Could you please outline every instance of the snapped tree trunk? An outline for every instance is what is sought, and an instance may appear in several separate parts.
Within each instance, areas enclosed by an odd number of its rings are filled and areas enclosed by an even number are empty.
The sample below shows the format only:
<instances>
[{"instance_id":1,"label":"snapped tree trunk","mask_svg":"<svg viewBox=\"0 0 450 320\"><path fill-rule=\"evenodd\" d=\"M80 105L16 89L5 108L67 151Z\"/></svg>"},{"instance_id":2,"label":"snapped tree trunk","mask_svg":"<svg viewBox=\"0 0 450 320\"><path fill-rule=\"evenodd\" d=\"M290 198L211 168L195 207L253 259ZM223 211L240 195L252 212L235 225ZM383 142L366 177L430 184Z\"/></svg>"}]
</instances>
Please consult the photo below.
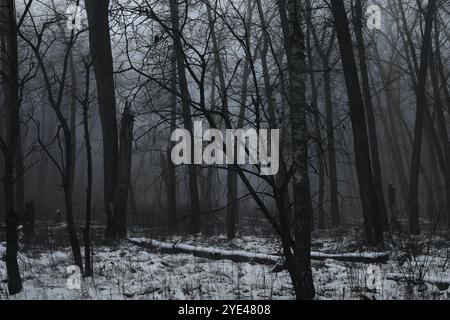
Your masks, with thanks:
<instances>
[{"instance_id":1,"label":"snapped tree trunk","mask_svg":"<svg viewBox=\"0 0 450 320\"><path fill-rule=\"evenodd\" d=\"M120 239L126 238L127 234L126 221L127 206L128 202L129 187L131 176L132 150L134 117L131 111L131 103L126 102L121 121L120 140L120 145L118 167L118 173L117 186L115 200L116 200L114 218L115 229L118 237Z\"/></svg>"}]
</instances>

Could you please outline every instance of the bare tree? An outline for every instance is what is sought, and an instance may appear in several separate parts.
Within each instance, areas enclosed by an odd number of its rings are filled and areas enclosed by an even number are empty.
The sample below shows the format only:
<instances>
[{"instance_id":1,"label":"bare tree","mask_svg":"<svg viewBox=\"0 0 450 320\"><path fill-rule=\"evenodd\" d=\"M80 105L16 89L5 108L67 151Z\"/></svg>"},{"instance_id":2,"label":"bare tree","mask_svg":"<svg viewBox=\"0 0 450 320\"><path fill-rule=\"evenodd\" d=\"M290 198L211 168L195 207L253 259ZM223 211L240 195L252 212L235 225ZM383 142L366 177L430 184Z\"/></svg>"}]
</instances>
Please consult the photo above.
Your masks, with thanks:
<instances>
[{"instance_id":1,"label":"bare tree","mask_svg":"<svg viewBox=\"0 0 450 320\"><path fill-rule=\"evenodd\" d=\"M336 35L334 29L329 37L329 41L326 47L324 43L320 43L320 39L324 39L327 31L325 29L323 36L319 38L316 29L313 24L311 17L311 10L312 10L310 1L308 0L307 3L309 10L307 17L307 22L310 27L311 34L313 38L315 47L322 62L322 67L324 71L324 86L326 121L327 145L328 165L330 185L330 209L331 223L333 227L338 227L341 223L339 211L338 192L338 183L336 159L335 132L333 114L332 91L330 56L334 47Z\"/></svg>"},{"instance_id":2,"label":"bare tree","mask_svg":"<svg viewBox=\"0 0 450 320\"><path fill-rule=\"evenodd\" d=\"M167 153L167 164L168 168L167 173L167 180L166 184L167 188L166 192L167 196L168 219L167 220L168 226L168 230L172 232L177 231L177 204L176 181L176 168L174 164L171 159L171 155L172 149L175 144L176 143L171 141L168 146ZM177 76L176 57L174 49L171 58L171 87L172 91L170 94L170 129L172 133L176 128L176 121L178 101L176 91L177 93Z\"/></svg>"},{"instance_id":3,"label":"bare tree","mask_svg":"<svg viewBox=\"0 0 450 320\"><path fill-rule=\"evenodd\" d=\"M176 59L177 57L177 67L178 83L180 92L182 111L185 129L193 136L193 126L190 101L189 89L187 79L182 40L182 32L180 26L180 22L179 5L178 0L170 0L170 8L173 37L173 43ZM200 232L200 203L197 179L197 167L191 165L188 169L188 173L191 210L191 230L193 234ZM194 155L193 148L191 154ZM192 143L192 148L195 146Z\"/></svg>"},{"instance_id":4,"label":"bare tree","mask_svg":"<svg viewBox=\"0 0 450 320\"><path fill-rule=\"evenodd\" d=\"M369 79L369 67L367 61L363 30L363 8L362 1L356 1L354 8L354 23L357 45L363 94L365 110L367 116L367 120L371 155L372 169L377 201L378 201L378 212L382 226L385 231L389 230L389 222L384 197L383 186L383 182L381 174L381 170L376 123L373 107L372 97Z\"/></svg>"},{"instance_id":5,"label":"bare tree","mask_svg":"<svg viewBox=\"0 0 450 320\"><path fill-rule=\"evenodd\" d=\"M430 52L432 47L432 39L433 19L437 3L434 1L430 1L427 6L425 21L425 28L422 41L420 60L420 64L418 68L416 94L417 95L416 106L417 106L414 130L413 151L411 161L410 186L409 191L409 196L408 200L409 204L409 221L410 233L416 235L420 233L419 213L420 211L419 207L418 192L419 172L422 150L422 144L424 121L427 112L426 89L426 85Z\"/></svg>"},{"instance_id":6,"label":"bare tree","mask_svg":"<svg viewBox=\"0 0 450 320\"><path fill-rule=\"evenodd\" d=\"M293 190L294 196L293 213L295 223L293 227L294 239L293 253L285 252L288 267L296 293L297 299L312 299L315 295L314 285L312 277L310 252L311 242L312 207L308 171L308 148L309 142L307 122L308 107L306 101L306 93L305 78L307 71L305 61L305 41L302 24L304 19L300 2L296 0L278 0L278 5L287 60L289 83L289 94L290 122L292 138L293 170ZM285 247L285 251L291 250Z\"/></svg>"},{"instance_id":7,"label":"bare tree","mask_svg":"<svg viewBox=\"0 0 450 320\"><path fill-rule=\"evenodd\" d=\"M19 80L19 64L17 38L16 10L14 1L9 1L1 0L0 5L0 67L1 85L3 92L3 100L0 105L6 114L6 128L4 137L0 136L0 150L2 151L5 161L3 176L4 195L6 216L6 263L8 279L8 291L12 295L19 293L22 289L22 282L17 260L18 242L17 228L18 224L18 216L17 207L14 201L14 182L17 177L17 173L16 162L19 144L20 126Z\"/></svg>"},{"instance_id":8,"label":"bare tree","mask_svg":"<svg viewBox=\"0 0 450 320\"><path fill-rule=\"evenodd\" d=\"M116 200L114 216L117 235L120 238L126 238L127 234L126 223L126 218L129 190L129 186L131 179L132 146L133 138L133 129L134 117L131 111L131 103L126 102L121 121L120 136L120 144L118 168L118 176L115 201Z\"/></svg>"},{"instance_id":9,"label":"bare tree","mask_svg":"<svg viewBox=\"0 0 450 320\"><path fill-rule=\"evenodd\" d=\"M90 90L90 71L91 65L86 61L84 62L86 74L85 78L84 97L78 97L78 100L82 106L82 112L84 135L84 139L86 151L87 169L86 203L85 229L83 233L85 266L84 273L85 277L93 277L93 266L91 246L91 234L92 212L92 200L93 178L92 148L91 143L89 123Z\"/></svg>"},{"instance_id":10,"label":"bare tree","mask_svg":"<svg viewBox=\"0 0 450 320\"><path fill-rule=\"evenodd\" d=\"M89 25L89 39L90 47L97 87L97 94L102 128L103 140L104 199L105 211L107 217L106 238L111 240L116 238L116 230L114 214L116 212L114 208L115 203L118 169L118 157L119 153L115 90L113 68L113 61L111 48L109 24L109 0L85 0L87 14Z\"/></svg>"},{"instance_id":11,"label":"bare tree","mask_svg":"<svg viewBox=\"0 0 450 320\"><path fill-rule=\"evenodd\" d=\"M60 148L61 158L61 162L51 155L47 148L42 142L40 132L40 126L39 122L35 120L38 133L38 141L57 169L62 181L62 187L64 191L64 199L67 225L74 262L82 271L83 266L80 246L75 226L73 210L73 182L75 171L75 164L73 160L73 153L76 151L72 142L74 133L71 129L69 122L66 118L61 107L66 85L67 75L69 67L69 57L75 41L78 35L73 29L70 33L70 36L65 48L62 65L62 70L57 82L57 90L54 90L55 83L51 80L54 76L50 72L45 60L45 53L52 44L50 43L47 48L43 49L44 45L42 39L52 23L43 23L40 31L34 24L35 38L31 39L25 34L19 31L19 36L28 46L32 51L37 61L40 71L42 75L46 94L50 106L58 120L59 126L55 137L59 142L60 136L60 132L62 129L63 140L63 147Z\"/></svg>"},{"instance_id":12,"label":"bare tree","mask_svg":"<svg viewBox=\"0 0 450 320\"><path fill-rule=\"evenodd\" d=\"M353 50L352 40L346 10L343 2L332 1L331 5L342 61L349 102L351 120L353 131L354 149L356 161L356 166L365 227L366 237L369 244L374 245L380 244L383 240L381 223L378 213L378 203L376 196L375 184L373 179L366 120L364 108L364 102L359 82L358 71Z\"/></svg>"}]
</instances>

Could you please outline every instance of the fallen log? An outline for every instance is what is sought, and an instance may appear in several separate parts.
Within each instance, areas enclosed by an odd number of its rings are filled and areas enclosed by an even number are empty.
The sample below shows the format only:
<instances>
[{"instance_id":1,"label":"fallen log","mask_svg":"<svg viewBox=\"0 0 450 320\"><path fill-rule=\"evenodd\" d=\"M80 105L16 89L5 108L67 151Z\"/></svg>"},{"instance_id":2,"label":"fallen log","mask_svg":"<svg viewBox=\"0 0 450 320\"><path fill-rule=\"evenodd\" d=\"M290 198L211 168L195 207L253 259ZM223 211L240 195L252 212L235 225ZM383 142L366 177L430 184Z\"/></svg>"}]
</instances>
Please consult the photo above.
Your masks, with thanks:
<instances>
[{"instance_id":1,"label":"fallen log","mask_svg":"<svg viewBox=\"0 0 450 320\"><path fill-rule=\"evenodd\" d=\"M223 260L227 259L236 262L254 262L254 263L271 265L275 264L280 260L281 256L246 252L247 251L225 250L191 245L180 243L171 243L163 242L151 239L141 238L133 238L128 241L137 246L153 249L157 249L161 252L166 253L176 253L191 254L197 257L219 260Z\"/></svg>"},{"instance_id":2,"label":"fallen log","mask_svg":"<svg viewBox=\"0 0 450 320\"><path fill-rule=\"evenodd\" d=\"M413 275L407 274L403 274L391 273L386 275L386 280L389 280L397 282L404 282L412 284L419 284L426 283L434 285L440 290L443 291L447 291L450 286L450 278L441 278L429 276L426 276L421 279Z\"/></svg>"},{"instance_id":3,"label":"fallen log","mask_svg":"<svg viewBox=\"0 0 450 320\"><path fill-rule=\"evenodd\" d=\"M278 271L280 268L280 264L283 265L281 256L258 253L253 253L240 250L225 250L192 245L180 243L170 243L144 238L130 238L129 242L138 246L158 250L165 253L176 253L191 254L197 257L219 260L223 260L227 259L237 263L244 262L255 263L269 265L276 265ZM311 259L321 261L329 259L348 262L373 263L385 263L389 257L387 253L354 253L332 254L317 252L311 252Z\"/></svg>"},{"instance_id":4,"label":"fallen log","mask_svg":"<svg viewBox=\"0 0 450 320\"><path fill-rule=\"evenodd\" d=\"M390 256L386 253L371 252L361 253L341 253L335 254L316 252L311 252L311 260L319 260L321 261L331 259L331 260L347 262L355 262L371 264L371 263L376 264L383 264L387 262Z\"/></svg>"}]
</instances>

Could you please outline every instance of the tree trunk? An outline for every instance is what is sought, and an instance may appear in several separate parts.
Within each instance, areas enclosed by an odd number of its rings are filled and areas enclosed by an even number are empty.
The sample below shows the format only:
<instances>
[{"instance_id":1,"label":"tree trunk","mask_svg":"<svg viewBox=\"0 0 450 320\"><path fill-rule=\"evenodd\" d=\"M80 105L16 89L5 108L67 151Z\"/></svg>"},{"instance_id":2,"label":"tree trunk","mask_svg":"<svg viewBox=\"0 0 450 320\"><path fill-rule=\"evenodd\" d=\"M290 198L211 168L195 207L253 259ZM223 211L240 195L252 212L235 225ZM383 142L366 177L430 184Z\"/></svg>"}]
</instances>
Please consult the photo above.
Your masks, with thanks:
<instances>
[{"instance_id":1,"label":"tree trunk","mask_svg":"<svg viewBox=\"0 0 450 320\"><path fill-rule=\"evenodd\" d=\"M378 213L384 231L389 231L389 223L384 196L379 153L378 141L375 116L374 115L372 98L369 80L369 73L366 56L366 52L363 34L363 13L361 1L356 1L354 11L355 9L355 24L354 22L358 51L362 84L362 88L364 99L365 111L367 115L367 118L371 156L373 177L375 186L376 196L378 203Z\"/></svg>"},{"instance_id":2,"label":"tree trunk","mask_svg":"<svg viewBox=\"0 0 450 320\"><path fill-rule=\"evenodd\" d=\"M6 263L8 283L8 290L10 295L14 295L18 293L22 290L22 282L17 260L18 242L17 228L18 222L18 214L14 199L14 185L16 165L16 156L19 145L20 123L20 105L19 98L18 61L17 35L15 1L0 1L0 27L1 45L0 50L2 77L2 85L5 89L3 93L3 103L2 108L6 113L6 129L4 133L4 138L0 137L0 145L5 161L3 176L4 195L6 216Z\"/></svg>"},{"instance_id":3,"label":"tree trunk","mask_svg":"<svg viewBox=\"0 0 450 320\"><path fill-rule=\"evenodd\" d=\"M300 1L294 0L277 0L281 20L284 42L288 64L290 121L292 140L293 169L294 221L293 225L288 228L282 223L284 231L282 235L282 243L287 265L293 284L297 299L301 300L314 298L315 294L314 285L312 276L310 251L311 247L311 224L312 208L308 170L308 146L309 142L307 122L307 112L305 79L307 71L305 61L305 41L302 26L302 17ZM280 203L280 215L284 215L286 208ZM290 231L292 227L295 242L291 243Z\"/></svg>"},{"instance_id":4,"label":"tree trunk","mask_svg":"<svg viewBox=\"0 0 450 320\"><path fill-rule=\"evenodd\" d=\"M52 85L55 84L51 81L42 57L39 46L35 45L21 33L18 33L21 37L29 46L32 50L37 60L42 73L46 92L49 103L57 118L64 137L64 148L61 148L61 163L59 163L53 158L51 158L60 173L62 181L62 187L64 191L64 202L66 210L66 217L69 236L74 262L82 271L83 269L80 247L76 231L73 214L73 186L74 172L73 153L76 151L73 149L72 136L73 134L61 108L62 101L65 91L69 56L74 44L75 36L74 30L72 29L70 39L67 44L67 48L64 56L63 69L59 81L58 93L56 97L53 94ZM45 149L45 147L39 138L42 147Z\"/></svg>"},{"instance_id":5,"label":"tree trunk","mask_svg":"<svg viewBox=\"0 0 450 320\"><path fill-rule=\"evenodd\" d=\"M450 230L450 165L450 152L448 132L446 128L445 118L445 114L442 109L442 105L441 104L438 116L439 125L441 133L441 139L443 139L444 146L444 150L446 155L447 161L447 175L445 178L445 191L447 203L447 212L446 216L447 220L447 229ZM439 19L435 18L435 47L436 57L435 61L437 70L438 70L440 77L445 99L445 104L447 107L447 112L450 113L450 93L448 87L448 81L445 75L440 46L440 32L438 20Z\"/></svg>"},{"instance_id":6,"label":"tree trunk","mask_svg":"<svg viewBox=\"0 0 450 320\"><path fill-rule=\"evenodd\" d=\"M131 105L127 102L126 102L121 121L120 140L117 187L115 200L116 200L114 217L115 229L120 240L127 237L126 220L127 206L128 202L129 186L131 179L132 150L134 117L131 111Z\"/></svg>"},{"instance_id":7,"label":"tree trunk","mask_svg":"<svg viewBox=\"0 0 450 320\"><path fill-rule=\"evenodd\" d=\"M227 171L227 205L226 222L227 238L230 240L234 239L236 235L236 225L239 215L238 192L238 178L237 174L232 168ZM215 22L209 2L207 2L208 19L211 35L211 39L213 46L214 61L219 80L219 95L221 99L222 107L222 111L226 118L231 121L231 115L229 111L227 87L222 63L219 48L214 22Z\"/></svg>"},{"instance_id":8,"label":"tree trunk","mask_svg":"<svg viewBox=\"0 0 450 320\"><path fill-rule=\"evenodd\" d=\"M394 94L392 86L400 87L400 85L395 81L397 74L392 74L390 69L387 73L381 64L381 59L377 48L375 45L375 55L378 71L381 77L383 86L385 87L385 96L387 105L386 110L388 115L384 117L383 125L387 141L390 148L393 161L398 178L399 184L404 201L407 203L407 193L408 187L407 170L405 167L405 163L401 149L399 139L400 135L398 131L397 124L395 120L395 115L393 111L400 102L396 99L398 95ZM378 103L381 107L381 100L377 94ZM395 64L396 59L394 59Z\"/></svg>"},{"instance_id":9,"label":"tree trunk","mask_svg":"<svg viewBox=\"0 0 450 320\"><path fill-rule=\"evenodd\" d=\"M317 209L319 218L318 225L319 229L325 229L324 197L325 181L325 169L324 152L322 151L323 145L323 141L321 132L320 117L320 113L318 105L318 90L314 73L310 69L309 75L311 84L312 96L312 102L315 137L316 141L315 146L317 160L318 186L318 202ZM311 34L311 29L310 18L308 18L308 36L307 41L308 63L313 66L312 47L310 42ZM312 231L314 228L314 215L312 218Z\"/></svg>"},{"instance_id":10,"label":"tree trunk","mask_svg":"<svg viewBox=\"0 0 450 320\"><path fill-rule=\"evenodd\" d=\"M352 42L347 15L343 2L333 1L331 3L340 51L349 101L351 121L352 125L356 166L365 227L367 242L372 245L378 245L382 243L383 239L381 223L378 213L378 205L372 171L365 113L363 105L364 103L358 76L358 71L354 55Z\"/></svg>"},{"instance_id":11,"label":"tree trunk","mask_svg":"<svg viewBox=\"0 0 450 320\"><path fill-rule=\"evenodd\" d=\"M78 94L76 70L73 53L74 52L70 51L69 56L69 63L70 77L71 75L70 82L70 127L72 138L71 143L72 141L72 149L74 150L71 162L75 170L76 165L77 135L76 136L77 122L77 94ZM75 184L75 179L73 179L72 183Z\"/></svg>"},{"instance_id":12,"label":"tree trunk","mask_svg":"<svg viewBox=\"0 0 450 320\"><path fill-rule=\"evenodd\" d=\"M418 189L419 177L419 171L421 159L422 143L426 102L426 91L425 93L428 68L429 55L432 44L431 36L433 24L433 18L436 5L436 1L430 1L427 8L425 23L425 30L422 42L420 64L417 82L417 98L413 151L411 162L410 184L408 201L409 205L409 223L410 233L414 235L420 234L419 211Z\"/></svg>"},{"instance_id":13,"label":"tree trunk","mask_svg":"<svg viewBox=\"0 0 450 320\"><path fill-rule=\"evenodd\" d=\"M34 235L35 227L35 207L34 202L31 202L26 204L24 214L24 243L26 247L31 246Z\"/></svg>"},{"instance_id":14,"label":"tree trunk","mask_svg":"<svg viewBox=\"0 0 450 320\"><path fill-rule=\"evenodd\" d=\"M24 166L23 151L23 140L21 127L20 120L19 122L18 138L17 136L18 143L15 158L16 165L15 166L15 205L17 213L18 219L21 220L24 218L25 194Z\"/></svg>"},{"instance_id":15,"label":"tree trunk","mask_svg":"<svg viewBox=\"0 0 450 320\"><path fill-rule=\"evenodd\" d=\"M5 195L4 184L0 182L0 217L6 217L5 199ZM0 151L0 174L2 177L5 171L5 160L4 153ZM3 97L0 97L0 104L2 104ZM2 123L1 126L3 129L6 126ZM5 119L3 115L0 115L1 119ZM0 136L4 136L3 131L0 134ZM4 121L0 121L0 122L3 122Z\"/></svg>"},{"instance_id":16,"label":"tree trunk","mask_svg":"<svg viewBox=\"0 0 450 320\"><path fill-rule=\"evenodd\" d=\"M334 131L333 108L332 101L331 78L328 62L324 66L326 69L324 77L325 97L326 120L327 138L327 149L329 170L330 190L330 207L331 225L335 228L341 225L340 213L339 213L338 190L338 183L336 159L336 152Z\"/></svg>"},{"instance_id":17,"label":"tree trunk","mask_svg":"<svg viewBox=\"0 0 450 320\"><path fill-rule=\"evenodd\" d=\"M93 63L97 86L99 110L101 121L103 140L104 194L104 199L105 211L107 218L106 238L111 240L115 238L116 232L114 229L114 219L113 215L115 199L118 169L118 133L116 115L116 105L112 55L110 39L108 14L109 0L85 0L87 14L89 25L89 39L91 56Z\"/></svg>"},{"instance_id":18,"label":"tree trunk","mask_svg":"<svg viewBox=\"0 0 450 320\"><path fill-rule=\"evenodd\" d=\"M72 252L74 260L74 264L78 266L83 274L84 269L82 259L80 246L78 238L74 221L73 210L73 188L74 170L74 166L72 162L72 154L76 150L72 150L71 133L69 128L66 124L62 124L64 133L65 147L65 167L62 178L63 182L64 196L66 212L66 217L67 225Z\"/></svg>"},{"instance_id":19,"label":"tree trunk","mask_svg":"<svg viewBox=\"0 0 450 320\"><path fill-rule=\"evenodd\" d=\"M435 109L437 116L438 133L436 137L432 137L436 146L442 145L443 153L443 158L440 162L441 171L443 172L444 182L445 199L446 201L444 206L446 214L446 220L448 217L448 213L450 209L450 142L446 124L443 103L439 87L438 72L432 54L430 61L430 72L432 83ZM436 166L433 166L432 170L436 173ZM431 118L430 126L433 126L433 122ZM440 184L437 184L436 188L440 188ZM439 46L439 43L435 44Z\"/></svg>"},{"instance_id":20,"label":"tree trunk","mask_svg":"<svg viewBox=\"0 0 450 320\"><path fill-rule=\"evenodd\" d=\"M312 11L310 0L306 1L308 8L308 23L314 42L316 48L322 61L322 66L324 70L324 88L325 104L326 122L327 144L328 165L330 186L330 209L331 225L335 228L341 225L338 197L338 183L336 159L336 154L333 113L331 79L330 56L331 55L335 40L335 34L334 30L330 38L329 43L327 48L323 48L323 44L321 44L315 28L312 22L311 15L311 9Z\"/></svg>"},{"instance_id":21,"label":"tree trunk","mask_svg":"<svg viewBox=\"0 0 450 320\"><path fill-rule=\"evenodd\" d=\"M190 98L186 73L183 47L182 42L182 36L180 28L179 13L179 5L178 0L170 0L171 19L174 45L175 54L177 62L177 68L178 82L182 103L182 109L185 129L193 136L193 126L190 102ZM200 204L197 177L197 170L195 165L189 165L188 170L189 187L191 207L191 232L195 234L200 232ZM194 144L192 143L191 155L193 155Z\"/></svg>"},{"instance_id":22,"label":"tree trunk","mask_svg":"<svg viewBox=\"0 0 450 320\"><path fill-rule=\"evenodd\" d=\"M85 277L92 277L93 273L93 263L91 257L91 228L92 196L93 165L92 162L92 150L90 138L89 121L88 110L89 112L89 103L90 81L90 74L89 70L90 66L87 66L86 70L85 91L85 99L83 102L83 108L82 112L83 118L84 138L85 142L87 166L87 176L86 199L86 212L84 233L83 235L85 255Z\"/></svg>"},{"instance_id":23,"label":"tree trunk","mask_svg":"<svg viewBox=\"0 0 450 320\"><path fill-rule=\"evenodd\" d=\"M177 207L176 178L176 168L174 164L171 159L171 151L175 143L170 140L167 152L167 169L168 167L166 186L167 188L166 193L167 199L168 217L167 221L168 225L168 230L172 233L177 231ZM177 94L176 96L177 88L177 78L176 57L175 52L173 52L171 62L171 88L172 92L170 94L171 98L170 99L171 106L170 113L170 132L174 132L176 128L177 106Z\"/></svg>"},{"instance_id":24,"label":"tree trunk","mask_svg":"<svg viewBox=\"0 0 450 320\"><path fill-rule=\"evenodd\" d=\"M271 80L268 64L268 52L269 48L270 36L268 31L268 27L261 2L261 0L256 0L256 2L261 22L263 30L263 45L261 51L261 63L263 75L265 94L267 101L270 128L278 128L278 125L275 113L275 109L274 90ZM251 7L249 2L249 8ZM252 25L249 22L248 25ZM244 76L244 82L246 79ZM245 62L249 62L248 60ZM250 32L250 30L247 31ZM244 92L241 93L244 94Z\"/></svg>"}]
</instances>

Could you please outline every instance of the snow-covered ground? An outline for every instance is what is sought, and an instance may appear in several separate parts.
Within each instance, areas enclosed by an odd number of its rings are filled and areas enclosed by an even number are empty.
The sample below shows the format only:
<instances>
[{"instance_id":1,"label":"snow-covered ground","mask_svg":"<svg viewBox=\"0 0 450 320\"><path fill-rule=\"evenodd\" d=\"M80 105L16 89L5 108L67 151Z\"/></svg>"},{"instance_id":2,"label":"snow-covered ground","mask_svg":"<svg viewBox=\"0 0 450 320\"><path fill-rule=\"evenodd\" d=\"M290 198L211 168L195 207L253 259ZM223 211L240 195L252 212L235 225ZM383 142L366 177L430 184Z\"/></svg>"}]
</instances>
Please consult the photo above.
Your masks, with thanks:
<instances>
[{"instance_id":1,"label":"snow-covered ground","mask_svg":"<svg viewBox=\"0 0 450 320\"><path fill-rule=\"evenodd\" d=\"M65 271L71 263L70 248L28 250L19 254L20 267L24 282L24 292L10 298L7 293L6 270L4 259L0 260L0 299L294 299L294 294L288 273L284 271L276 273L272 272L272 266L246 263L237 263L227 260L212 260L193 256L189 254L178 254L162 253L125 242L115 248L101 246L95 248L94 265L95 274L93 278L82 280L81 290L70 290L65 286L69 275ZM438 246L434 240L431 246L424 244L420 247L421 253L413 256L407 255L397 247L398 241L388 249L391 257L387 264L373 266L363 263L340 262L333 260L313 261L313 269L317 299L359 299L363 298L390 299L450 299L450 289L437 286L431 283L409 285L405 282L389 280L394 274L400 277L414 273L424 275L426 280L435 280L450 279L448 243L442 242ZM250 236L241 237L230 243L223 237L203 237L176 237L161 239L167 242L177 242L227 250L244 250L248 252L279 255L279 243L274 239ZM314 241L314 250L326 253L349 252L358 252L352 246L350 241L339 241L324 237ZM377 292L367 289L367 280L371 276L380 280ZM0 257L5 253L4 242L0 247Z\"/></svg>"}]
</instances>

